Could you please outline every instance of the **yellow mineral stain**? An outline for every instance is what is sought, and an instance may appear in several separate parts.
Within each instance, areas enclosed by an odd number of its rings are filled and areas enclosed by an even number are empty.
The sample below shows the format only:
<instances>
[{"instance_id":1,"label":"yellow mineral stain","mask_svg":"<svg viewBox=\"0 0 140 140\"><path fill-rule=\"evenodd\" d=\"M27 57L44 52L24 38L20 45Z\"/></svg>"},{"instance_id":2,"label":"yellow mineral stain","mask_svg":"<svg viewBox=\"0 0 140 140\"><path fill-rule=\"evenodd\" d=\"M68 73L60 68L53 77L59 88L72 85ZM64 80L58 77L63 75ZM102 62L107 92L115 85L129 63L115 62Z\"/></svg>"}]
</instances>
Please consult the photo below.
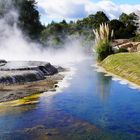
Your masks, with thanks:
<instances>
[{"instance_id":1,"label":"yellow mineral stain","mask_svg":"<svg viewBox=\"0 0 140 140\"><path fill-rule=\"evenodd\" d=\"M3 109L5 107L12 106L10 107L25 105L34 104L39 102L39 100L38 100L40 96L40 94L35 94L30 96L29 96L19 99L11 101L0 103L0 109Z\"/></svg>"}]
</instances>

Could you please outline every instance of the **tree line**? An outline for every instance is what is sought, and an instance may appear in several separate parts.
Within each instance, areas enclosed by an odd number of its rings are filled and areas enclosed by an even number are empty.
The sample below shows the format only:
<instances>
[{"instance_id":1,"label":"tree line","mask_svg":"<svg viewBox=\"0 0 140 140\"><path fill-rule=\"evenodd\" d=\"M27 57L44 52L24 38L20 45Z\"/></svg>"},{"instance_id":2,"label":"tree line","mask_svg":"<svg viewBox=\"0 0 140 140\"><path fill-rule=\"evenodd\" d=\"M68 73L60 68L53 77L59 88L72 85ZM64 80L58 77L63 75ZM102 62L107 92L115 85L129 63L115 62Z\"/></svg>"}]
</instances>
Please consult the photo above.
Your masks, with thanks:
<instances>
[{"instance_id":1,"label":"tree line","mask_svg":"<svg viewBox=\"0 0 140 140\"><path fill-rule=\"evenodd\" d=\"M53 21L49 24L46 26L42 25L40 19L39 11L37 9L37 4L35 0L12 0L14 7L19 10L18 25L31 39L36 40L41 42L42 44L47 45L50 39L55 45L62 43L64 39L71 35L79 36L84 36L86 40L89 40L94 39L93 29L98 29L101 23L108 23L110 30L114 30L114 39L125 38L125 39L134 37L138 28L138 22L137 24L138 16L134 13L128 14L122 13L119 18L120 19L116 19L110 20L104 12L100 11L99 10L96 14L92 14L80 20L75 21L71 21L68 23L64 20L58 23L57 23ZM5 6L6 0L3 0L3 3L0 3L0 17L5 16L3 15L11 9Z\"/></svg>"}]
</instances>

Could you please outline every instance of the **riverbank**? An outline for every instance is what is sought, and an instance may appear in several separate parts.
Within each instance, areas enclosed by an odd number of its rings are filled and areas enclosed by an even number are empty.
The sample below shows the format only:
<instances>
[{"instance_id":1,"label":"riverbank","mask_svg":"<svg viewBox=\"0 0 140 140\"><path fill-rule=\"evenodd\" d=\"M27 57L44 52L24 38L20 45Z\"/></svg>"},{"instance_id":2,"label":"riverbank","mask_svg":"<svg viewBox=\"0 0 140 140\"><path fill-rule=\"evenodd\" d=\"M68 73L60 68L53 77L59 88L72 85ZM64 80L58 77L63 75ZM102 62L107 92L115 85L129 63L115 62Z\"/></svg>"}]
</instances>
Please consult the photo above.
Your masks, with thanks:
<instances>
[{"instance_id":1,"label":"riverbank","mask_svg":"<svg viewBox=\"0 0 140 140\"><path fill-rule=\"evenodd\" d=\"M57 85L59 81L63 80L64 76L65 75L60 73L60 72L64 72L67 70L61 67L55 66L54 66L47 62L33 61L6 61L0 60L0 103L19 99L29 96L34 95L45 92L50 91L55 91L58 86L59 85Z\"/></svg>"},{"instance_id":2,"label":"riverbank","mask_svg":"<svg viewBox=\"0 0 140 140\"><path fill-rule=\"evenodd\" d=\"M105 60L104 60L98 65L100 66L104 69L101 70L110 74L109 75L117 77L119 79L123 80L129 84L138 88L140 88L140 69L139 71L140 65L140 53L136 52L137 53L121 53L113 55L108 56Z\"/></svg>"},{"instance_id":3,"label":"riverbank","mask_svg":"<svg viewBox=\"0 0 140 140\"><path fill-rule=\"evenodd\" d=\"M46 79L32 82L30 82L22 84L16 84L4 86L0 86L0 102L4 102L9 101L20 99L24 97L26 97L32 95L41 93L51 91L55 91L55 90L57 87L58 82L62 80L63 80L64 76L65 75L59 74L55 74L57 75L47 76Z\"/></svg>"}]
</instances>

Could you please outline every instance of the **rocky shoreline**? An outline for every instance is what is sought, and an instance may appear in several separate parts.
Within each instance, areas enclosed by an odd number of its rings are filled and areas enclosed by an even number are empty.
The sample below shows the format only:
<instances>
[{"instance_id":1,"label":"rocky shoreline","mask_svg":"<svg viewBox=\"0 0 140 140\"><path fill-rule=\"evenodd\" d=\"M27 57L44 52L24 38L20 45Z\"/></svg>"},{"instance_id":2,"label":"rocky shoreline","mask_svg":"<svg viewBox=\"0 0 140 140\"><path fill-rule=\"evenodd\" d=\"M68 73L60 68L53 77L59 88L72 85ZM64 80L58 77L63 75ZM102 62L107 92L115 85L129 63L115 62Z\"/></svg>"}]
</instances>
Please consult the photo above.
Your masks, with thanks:
<instances>
[{"instance_id":1,"label":"rocky shoreline","mask_svg":"<svg viewBox=\"0 0 140 140\"><path fill-rule=\"evenodd\" d=\"M54 67L54 66L47 62L33 61L8 61L1 60L0 63L0 84L4 85L17 84L23 83L36 81L45 79L45 76L48 76L53 75L59 72L58 68Z\"/></svg>"},{"instance_id":2,"label":"rocky shoreline","mask_svg":"<svg viewBox=\"0 0 140 140\"><path fill-rule=\"evenodd\" d=\"M55 91L56 86L57 88L57 83L64 78L64 76L58 73L66 70L60 67L56 67L52 65L49 63L44 62L28 61L16 61L12 62L0 61L2 62L6 63L5 64L0 65L0 102L4 102L18 99L35 94L41 93L49 91Z\"/></svg>"}]
</instances>

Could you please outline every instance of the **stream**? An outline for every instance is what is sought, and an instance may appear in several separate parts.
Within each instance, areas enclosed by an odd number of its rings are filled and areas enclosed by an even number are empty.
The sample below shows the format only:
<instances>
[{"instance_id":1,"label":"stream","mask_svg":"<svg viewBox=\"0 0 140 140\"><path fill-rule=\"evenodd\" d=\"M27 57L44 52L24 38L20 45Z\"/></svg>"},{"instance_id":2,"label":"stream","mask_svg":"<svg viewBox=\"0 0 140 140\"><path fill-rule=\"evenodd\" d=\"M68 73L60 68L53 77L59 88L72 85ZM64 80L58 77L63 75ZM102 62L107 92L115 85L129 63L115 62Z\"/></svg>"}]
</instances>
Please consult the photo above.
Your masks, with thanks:
<instances>
[{"instance_id":1,"label":"stream","mask_svg":"<svg viewBox=\"0 0 140 140\"><path fill-rule=\"evenodd\" d=\"M93 67L94 61L93 59L88 59L81 62L72 65L76 70L74 75L68 81L70 85L58 93L48 96L49 93L44 93L34 100L38 101L33 104L16 106L9 106L5 108L0 108L0 140L25 140L29 139L38 140L104 140L140 140L140 92L138 89L134 89L130 87L126 84L122 82L113 80L111 76L104 76L104 73L97 72L95 67Z\"/></svg>"}]
</instances>

